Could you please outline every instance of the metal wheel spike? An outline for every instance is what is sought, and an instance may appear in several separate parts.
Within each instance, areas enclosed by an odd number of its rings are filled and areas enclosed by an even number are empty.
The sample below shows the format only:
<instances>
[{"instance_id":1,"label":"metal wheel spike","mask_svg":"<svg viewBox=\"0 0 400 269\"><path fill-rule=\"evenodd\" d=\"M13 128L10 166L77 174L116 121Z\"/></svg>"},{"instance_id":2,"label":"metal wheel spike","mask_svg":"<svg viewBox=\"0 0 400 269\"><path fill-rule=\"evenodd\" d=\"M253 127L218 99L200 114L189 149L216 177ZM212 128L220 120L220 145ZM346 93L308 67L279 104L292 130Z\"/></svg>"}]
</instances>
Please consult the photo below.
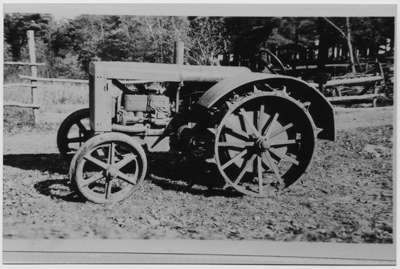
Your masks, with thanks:
<instances>
[{"instance_id":1,"label":"metal wheel spike","mask_svg":"<svg viewBox=\"0 0 400 269\"><path fill-rule=\"evenodd\" d=\"M305 102L301 104L308 110L306 111L308 111L311 104L311 102Z\"/></svg>"},{"instance_id":2,"label":"metal wheel spike","mask_svg":"<svg viewBox=\"0 0 400 269\"><path fill-rule=\"evenodd\" d=\"M217 164L216 163L216 161L214 157L213 158L209 158L205 160L207 163Z\"/></svg>"},{"instance_id":3,"label":"metal wheel spike","mask_svg":"<svg viewBox=\"0 0 400 269\"><path fill-rule=\"evenodd\" d=\"M321 128L316 127L315 130L316 135L317 134L321 132L323 129Z\"/></svg>"},{"instance_id":4,"label":"metal wheel spike","mask_svg":"<svg viewBox=\"0 0 400 269\"><path fill-rule=\"evenodd\" d=\"M206 129L215 135L217 131L217 129L215 128L208 128Z\"/></svg>"},{"instance_id":5,"label":"metal wheel spike","mask_svg":"<svg viewBox=\"0 0 400 269\"><path fill-rule=\"evenodd\" d=\"M230 102L228 101L227 101L225 101L225 103L229 109L234 105Z\"/></svg>"},{"instance_id":6,"label":"metal wheel spike","mask_svg":"<svg viewBox=\"0 0 400 269\"><path fill-rule=\"evenodd\" d=\"M225 190L229 187L230 187L232 186L228 183L227 183L221 188L224 190Z\"/></svg>"}]
</instances>

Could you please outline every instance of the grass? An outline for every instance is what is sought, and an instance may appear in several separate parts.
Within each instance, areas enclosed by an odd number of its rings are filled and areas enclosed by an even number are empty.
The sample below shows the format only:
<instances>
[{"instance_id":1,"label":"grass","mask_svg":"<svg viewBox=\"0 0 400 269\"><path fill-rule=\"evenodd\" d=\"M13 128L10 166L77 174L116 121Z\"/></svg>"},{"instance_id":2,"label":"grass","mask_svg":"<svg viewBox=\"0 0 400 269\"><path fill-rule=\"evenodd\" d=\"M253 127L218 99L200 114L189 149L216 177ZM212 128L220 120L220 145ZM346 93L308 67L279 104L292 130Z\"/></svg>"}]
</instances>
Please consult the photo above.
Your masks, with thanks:
<instances>
[{"instance_id":1,"label":"grass","mask_svg":"<svg viewBox=\"0 0 400 269\"><path fill-rule=\"evenodd\" d=\"M41 131L57 130L61 122L71 113L81 108L88 107L89 99L89 90L87 84L55 83L48 83L43 87L38 87L37 91L38 95L38 102L41 106L39 112L40 123L37 125L34 124L33 109L8 106L3 106L3 132L10 133L10 132ZM3 102L11 101L24 103L28 104L32 103L31 87L14 86L3 89Z\"/></svg>"},{"instance_id":2,"label":"grass","mask_svg":"<svg viewBox=\"0 0 400 269\"><path fill-rule=\"evenodd\" d=\"M88 105L89 95L88 85L84 84L56 83L48 83L46 84L41 84L46 87L41 87L39 86L37 90L38 94L38 102L42 105L41 110L44 110L46 112L68 112L61 109L66 105ZM3 102L9 101L13 101L25 103L32 103L31 90L29 87L23 87L17 86L15 87L10 87L4 88L3 97Z\"/></svg>"}]
</instances>

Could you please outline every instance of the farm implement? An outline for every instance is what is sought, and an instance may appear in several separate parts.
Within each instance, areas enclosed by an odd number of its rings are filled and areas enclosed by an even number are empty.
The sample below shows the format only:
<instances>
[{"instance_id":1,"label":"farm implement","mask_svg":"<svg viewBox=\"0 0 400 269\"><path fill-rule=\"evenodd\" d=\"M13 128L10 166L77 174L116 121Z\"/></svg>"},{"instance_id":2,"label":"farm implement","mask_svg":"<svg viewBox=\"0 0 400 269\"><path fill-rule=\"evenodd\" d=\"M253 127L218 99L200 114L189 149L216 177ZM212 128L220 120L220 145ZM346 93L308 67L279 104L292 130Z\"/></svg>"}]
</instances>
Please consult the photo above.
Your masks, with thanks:
<instances>
[{"instance_id":1,"label":"farm implement","mask_svg":"<svg viewBox=\"0 0 400 269\"><path fill-rule=\"evenodd\" d=\"M300 77L323 94L331 104L341 104L348 105L362 103L371 103L375 106L380 106L393 102L393 72L394 74L392 59L381 64L378 60L373 62L358 63L354 69L350 70L350 65L337 63L335 64L326 64L323 71L317 69L317 65L296 65L295 61L290 61L282 62L275 54L268 50L262 50L268 54L268 58L272 65L272 72L278 74L283 74L295 77ZM296 58L296 52L293 51L290 58Z\"/></svg>"}]
</instances>

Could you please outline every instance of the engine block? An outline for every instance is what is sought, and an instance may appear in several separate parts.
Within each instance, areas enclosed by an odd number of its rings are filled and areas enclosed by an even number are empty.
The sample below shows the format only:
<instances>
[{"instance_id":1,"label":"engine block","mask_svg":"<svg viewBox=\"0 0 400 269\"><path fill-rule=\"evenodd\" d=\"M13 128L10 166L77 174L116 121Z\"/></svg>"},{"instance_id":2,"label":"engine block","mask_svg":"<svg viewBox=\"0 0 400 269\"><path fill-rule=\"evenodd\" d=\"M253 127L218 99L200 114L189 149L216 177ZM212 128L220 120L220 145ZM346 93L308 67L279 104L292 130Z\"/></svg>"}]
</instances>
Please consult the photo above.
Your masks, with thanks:
<instances>
[{"instance_id":1,"label":"engine block","mask_svg":"<svg viewBox=\"0 0 400 269\"><path fill-rule=\"evenodd\" d=\"M123 106L126 111L139 112L157 112L170 113L170 102L168 97L161 95L143 95L129 94L124 95L124 101Z\"/></svg>"}]
</instances>

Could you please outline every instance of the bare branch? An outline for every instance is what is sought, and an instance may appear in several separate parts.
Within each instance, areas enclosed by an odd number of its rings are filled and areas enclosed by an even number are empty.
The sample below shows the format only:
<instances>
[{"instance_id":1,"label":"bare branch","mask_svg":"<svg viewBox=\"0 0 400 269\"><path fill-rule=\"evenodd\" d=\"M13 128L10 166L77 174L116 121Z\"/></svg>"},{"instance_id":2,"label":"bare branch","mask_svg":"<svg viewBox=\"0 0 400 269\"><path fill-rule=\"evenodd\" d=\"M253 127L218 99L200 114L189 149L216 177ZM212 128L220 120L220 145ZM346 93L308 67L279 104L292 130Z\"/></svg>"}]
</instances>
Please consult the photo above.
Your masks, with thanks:
<instances>
[{"instance_id":1,"label":"bare branch","mask_svg":"<svg viewBox=\"0 0 400 269\"><path fill-rule=\"evenodd\" d=\"M145 17L145 20L149 28L151 36L152 36L154 42L156 40L153 30L152 26L151 26L150 22L149 22L147 17Z\"/></svg>"},{"instance_id":2,"label":"bare branch","mask_svg":"<svg viewBox=\"0 0 400 269\"><path fill-rule=\"evenodd\" d=\"M328 19L326 17L322 17L335 28L347 39L348 39L347 34L342 31L341 29Z\"/></svg>"},{"instance_id":3,"label":"bare branch","mask_svg":"<svg viewBox=\"0 0 400 269\"><path fill-rule=\"evenodd\" d=\"M329 23L343 35L346 39L348 43L350 58L351 65L352 69L353 74L354 73L356 72L354 64L353 48L352 47L351 41L350 26L349 19L347 16L346 18L347 32L348 32L347 34L342 31L341 29L328 19L326 17L322 17Z\"/></svg>"}]
</instances>

